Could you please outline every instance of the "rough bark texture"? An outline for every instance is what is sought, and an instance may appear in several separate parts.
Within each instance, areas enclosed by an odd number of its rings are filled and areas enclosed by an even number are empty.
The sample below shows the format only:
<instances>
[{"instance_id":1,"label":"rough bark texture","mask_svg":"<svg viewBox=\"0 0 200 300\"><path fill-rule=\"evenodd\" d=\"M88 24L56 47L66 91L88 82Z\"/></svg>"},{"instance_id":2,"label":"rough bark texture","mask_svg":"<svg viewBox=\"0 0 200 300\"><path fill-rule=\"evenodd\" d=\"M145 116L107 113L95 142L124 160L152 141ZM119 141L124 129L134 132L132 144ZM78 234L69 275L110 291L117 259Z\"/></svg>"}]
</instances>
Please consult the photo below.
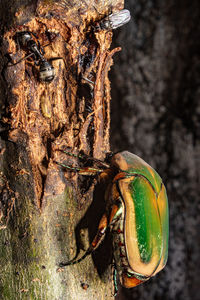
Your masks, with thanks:
<instances>
[{"instance_id":1,"label":"rough bark texture","mask_svg":"<svg viewBox=\"0 0 200 300\"><path fill-rule=\"evenodd\" d=\"M152 300L165 299L198 300L199 296L200 273L199 269L200 253L200 240L199 236L200 214L199 198L200 190L200 116L199 87L200 41L199 36L200 26L199 1L159 1L127 0L125 6L130 9L133 17L132 21L114 35L114 46L118 45L122 46L121 55L117 58L115 66L112 70L111 143L111 150L118 151L126 149L142 157L157 170L163 179L167 187L170 210L170 229L169 260L164 270L146 283L131 290L122 289L117 299L129 299Z\"/></svg>"},{"instance_id":2,"label":"rough bark texture","mask_svg":"<svg viewBox=\"0 0 200 300\"><path fill-rule=\"evenodd\" d=\"M100 299L113 299L113 289L109 240L102 245L95 255L87 257L82 263L62 269L58 267L60 262L72 260L78 251L83 252L95 234L99 220L104 209L104 188L93 179L83 178L72 172L67 172L55 162L64 162L68 165L79 165L78 159L67 155L58 150L63 149L71 151L75 154L81 151L89 155L103 160L109 149L110 97L110 83L108 79L108 72L112 63L112 57L119 49L109 50L113 33L104 31L95 33L90 25L106 16L111 9L118 10L123 8L123 1L67 1L2 1L1 20L1 88L0 95L2 120L1 125L1 161L0 252L0 299ZM46 60L62 56L62 59L52 61L56 74L54 79L50 84L41 83L38 79L38 67L34 65L33 58L25 60L14 66L8 66L11 60L15 62L28 54L25 49L19 49L14 36L19 31L30 31L36 34L41 45L49 44L44 50ZM94 81L94 87L88 80Z\"/></svg>"}]
</instances>

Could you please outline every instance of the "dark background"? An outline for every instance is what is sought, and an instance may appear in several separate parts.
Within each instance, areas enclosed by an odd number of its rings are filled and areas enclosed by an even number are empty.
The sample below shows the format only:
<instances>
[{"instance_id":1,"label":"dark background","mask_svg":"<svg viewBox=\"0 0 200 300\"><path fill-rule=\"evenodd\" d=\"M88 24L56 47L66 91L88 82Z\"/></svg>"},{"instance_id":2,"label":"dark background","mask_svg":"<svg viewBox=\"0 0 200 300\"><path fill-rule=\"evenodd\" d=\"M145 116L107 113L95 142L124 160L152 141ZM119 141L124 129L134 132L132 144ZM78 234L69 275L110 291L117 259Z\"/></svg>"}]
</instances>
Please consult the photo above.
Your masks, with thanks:
<instances>
[{"instance_id":1,"label":"dark background","mask_svg":"<svg viewBox=\"0 0 200 300\"><path fill-rule=\"evenodd\" d=\"M199 100L200 90L200 2L196 0L167 1L135 0L126 0L125 5L131 12L132 18L131 22L117 30L114 34L114 40L113 47L122 46L122 52L114 56L115 64L111 70L112 92L111 131L111 150L115 152L126 149L140 156L155 168L162 177L167 189L170 209L170 227L169 258L165 269L146 283L133 289L120 289L117 299L130 299L144 300L173 299L195 300L200 299L199 291L200 283L200 156L200 104Z\"/></svg>"}]
</instances>

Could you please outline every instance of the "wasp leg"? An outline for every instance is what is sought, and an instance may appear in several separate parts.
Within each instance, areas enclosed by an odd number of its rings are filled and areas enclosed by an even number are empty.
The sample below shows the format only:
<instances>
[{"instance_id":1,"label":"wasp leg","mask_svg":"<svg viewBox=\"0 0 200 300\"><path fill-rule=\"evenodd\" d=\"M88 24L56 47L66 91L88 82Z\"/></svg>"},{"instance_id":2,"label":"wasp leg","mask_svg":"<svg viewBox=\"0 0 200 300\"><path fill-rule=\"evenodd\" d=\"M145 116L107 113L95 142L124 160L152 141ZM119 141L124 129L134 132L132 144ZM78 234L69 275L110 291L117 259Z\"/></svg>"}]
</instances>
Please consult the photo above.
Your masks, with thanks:
<instances>
[{"instance_id":1,"label":"wasp leg","mask_svg":"<svg viewBox=\"0 0 200 300\"><path fill-rule=\"evenodd\" d=\"M34 53L32 53L24 57L18 61L14 63L12 63L6 67L11 67L18 64L19 63L34 55Z\"/></svg>"},{"instance_id":2,"label":"wasp leg","mask_svg":"<svg viewBox=\"0 0 200 300\"><path fill-rule=\"evenodd\" d=\"M94 82L87 78L82 76L82 79L93 85L94 88Z\"/></svg>"},{"instance_id":3,"label":"wasp leg","mask_svg":"<svg viewBox=\"0 0 200 300\"><path fill-rule=\"evenodd\" d=\"M65 60L61 57L53 57L48 60L50 61L59 60L63 59L61 60Z\"/></svg>"}]
</instances>

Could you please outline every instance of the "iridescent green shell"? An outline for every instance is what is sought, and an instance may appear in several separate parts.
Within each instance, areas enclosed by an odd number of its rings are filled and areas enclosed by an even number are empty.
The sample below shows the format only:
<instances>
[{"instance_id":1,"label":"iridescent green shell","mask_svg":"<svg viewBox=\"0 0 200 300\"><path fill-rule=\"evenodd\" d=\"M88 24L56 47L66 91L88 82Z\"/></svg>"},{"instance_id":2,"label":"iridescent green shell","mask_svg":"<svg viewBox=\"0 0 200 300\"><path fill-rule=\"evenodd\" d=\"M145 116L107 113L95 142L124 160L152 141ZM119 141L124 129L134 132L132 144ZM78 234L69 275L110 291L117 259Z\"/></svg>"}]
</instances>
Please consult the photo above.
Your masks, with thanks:
<instances>
[{"instance_id":1,"label":"iridescent green shell","mask_svg":"<svg viewBox=\"0 0 200 300\"><path fill-rule=\"evenodd\" d=\"M120 225L123 229L124 240L128 269L122 269L122 273L128 270L129 275L126 279L127 283L122 284L127 287L132 287L131 277L144 281L157 273L165 266L168 255L168 203L166 191L162 180L156 171L142 159L126 150L113 156L112 161L112 165L118 168L119 172L114 181L118 188L123 204L124 211L122 220L123 224ZM124 176L120 175L124 173Z\"/></svg>"}]
</instances>

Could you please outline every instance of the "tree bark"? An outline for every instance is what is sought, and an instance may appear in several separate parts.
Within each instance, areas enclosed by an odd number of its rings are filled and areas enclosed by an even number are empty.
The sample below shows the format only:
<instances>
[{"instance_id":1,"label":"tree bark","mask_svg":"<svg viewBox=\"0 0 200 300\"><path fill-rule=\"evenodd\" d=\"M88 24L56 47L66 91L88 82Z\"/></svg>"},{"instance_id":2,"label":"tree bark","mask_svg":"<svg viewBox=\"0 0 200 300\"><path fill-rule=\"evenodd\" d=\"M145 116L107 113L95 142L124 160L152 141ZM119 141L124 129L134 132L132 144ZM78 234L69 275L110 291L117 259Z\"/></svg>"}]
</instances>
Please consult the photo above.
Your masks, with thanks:
<instances>
[{"instance_id":1,"label":"tree bark","mask_svg":"<svg viewBox=\"0 0 200 300\"><path fill-rule=\"evenodd\" d=\"M123 8L123 0L101 1L67 1L2 1L1 20L1 98L1 172L0 241L1 245L0 266L0 289L1 299L82 299L113 299L113 289L111 264L112 258L109 236L95 253L76 265L59 268L59 263L73 259L75 255L84 253L95 234L100 219L105 207L104 198L104 185L98 184L96 179L81 178L75 172L67 172L56 163L63 162L68 165L79 166L79 160L60 151L64 149L77 154L81 151L102 161L110 150L109 141L110 113L110 83L108 77L108 72L112 63L112 57L120 48L109 50L112 39L112 33L108 31L93 32L92 27L93 22L101 19L109 13ZM54 80L49 84L38 81L38 69L32 57L13 66L9 66L12 61L16 62L28 54L26 49L19 49L14 36L18 31L29 31L35 33L41 45L50 44L44 48L46 59L63 58L51 61L56 73ZM88 81L93 81L94 85Z\"/></svg>"},{"instance_id":2,"label":"tree bark","mask_svg":"<svg viewBox=\"0 0 200 300\"><path fill-rule=\"evenodd\" d=\"M126 149L142 157L148 162L159 172L166 186L169 200L170 220L169 256L166 267L161 272L144 284L133 289L122 289L118 295L117 299L131 300L135 299L146 300L195 300L199 299L199 282L200 274L199 263L200 259L199 212L200 177L200 104L199 100L200 62L200 41L199 37L200 25L200 4L198 0L191 1L187 0L177 1L127 0L125 4L133 17L131 21L119 31L114 34L114 45L122 46L121 55L117 57L114 67L111 72L112 92L111 121L111 150L118 151Z\"/></svg>"}]
</instances>

